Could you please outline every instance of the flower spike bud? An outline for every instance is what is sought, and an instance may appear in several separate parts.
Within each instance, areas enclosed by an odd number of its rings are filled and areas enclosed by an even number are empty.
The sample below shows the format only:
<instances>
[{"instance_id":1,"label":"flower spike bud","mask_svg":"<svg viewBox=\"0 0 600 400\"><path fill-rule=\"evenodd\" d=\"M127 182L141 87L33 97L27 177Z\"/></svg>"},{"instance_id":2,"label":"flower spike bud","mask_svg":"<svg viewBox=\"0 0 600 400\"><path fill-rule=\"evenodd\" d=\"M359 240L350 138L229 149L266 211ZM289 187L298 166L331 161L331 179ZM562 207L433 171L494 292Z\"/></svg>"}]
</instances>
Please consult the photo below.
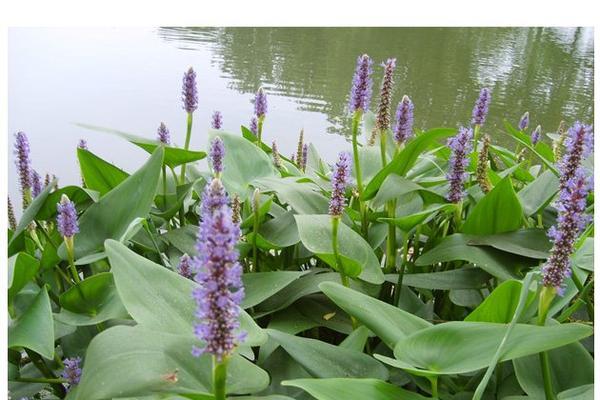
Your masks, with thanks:
<instances>
[{"instance_id":1,"label":"flower spike bud","mask_svg":"<svg viewBox=\"0 0 600 400\"><path fill-rule=\"evenodd\" d=\"M62 237L68 238L72 237L79 232L79 228L77 218L77 214L74 203L67 197L67 195L63 194L60 201L57 205L57 228Z\"/></svg>"},{"instance_id":2,"label":"flower spike bud","mask_svg":"<svg viewBox=\"0 0 600 400\"><path fill-rule=\"evenodd\" d=\"M474 107L472 114L472 124L482 126L484 123L487 116L491 99L491 94L488 88L483 88L480 92L479 97Z\"/></svg>"},{"instance_id":3,"label":"flower spike bud","mask_svg":"<svg viewBox=\"0 0 600 400\"><path fill-rule=\"evenodd\" d=\"M254 103L254 113L258 119L263 119L267 112L268 107L267 106L267 96L262 87L260 87L257 92L255 96Z\"/></svg>"},{"instance_id":4,"label":"flower spike bud","mask_svg":"<svg viewBox=\"0 0 600 400\"><path fill-rule=\"evenodd\" d=\"M346 152L341 152L335 166L331 180L332 188L332 192L329 207L329 215L338 219L343 213L345 205L345 191L349 181L352 167L350 154Z\"/></svg>"},{"instance_id":5,"label":"flower spike bud","mask_svg":"<svg viewBox=\"0 0 600 400\"><path fill-rule=\"evenodd\" d=\"M215 176L220 176L223 171L223 161L225 154L225 149L223 141L220 137L216 137L212 140L209 153L209 157Z\"/></svg>"},{"instance_id":6,"label":"flower spike bud","mask_svg":"<svg viewBox=\"0 0 600 400\"><path fill-rule=\"evenodd\" d=\"M519 130L523 131L526 130L529 124L529 112L525 112L521 118L518 125Z\"/></svg>"},{"instance_id":7,"label":"flower spike bud","mask_svg":"<svg viewBox=\"0 0 600 400\"><path fill-rule=\"evenodd\" d=\"M371 77L372 73L372 59L366 54L358 57L356 65L356 69L353 78L352 88L350 95L349 110L351 114L358 112L364 112L368 110L372 89L372 81Z\"/></svg>"},{"instance_id":8,"label":"flower spike bud","mask_svg":"<svg viewBox=\"0 0 600 400\"><path fill-rule=\"evenodd\" d=\"M537 143L538 143L541 138L541 125L537 125L537 126L535 129L531 134L531 142L534 147Z\"/></svg>"},{"instance_id":9,"label":"flower spike bud","mask_svg":"<svg viewBox=\"0 0 600 400\"><path fill-rule=\"evenodd\" d=\"M213 129L220 130L222 127L223 122L223 118L221 112L219 111L215 111L212 116L211 123L212 130Z\"/></svg>"},{"instance_id":10,"label":"flower spike bud","mask_svg":"<svg viewBox=\"0 0 600 400\"><path fill-rule=\"evenodd\" d=\"M449 139L447 143L452 152L449 161L449 171L447 175L447 178L450 184L449 192L447 196L447 200L453 203L459 203L464 198L464 183L468 176L466 169L468 162L468 155L471 150L471 141L473 137L473 130L460 127L457 135Z\"/></svg>"},{"instance_id":11,"label":"flower spike bud","mask_svg":"<svg viewBox=\"0 0 600 400\"><path fill-rule=\"evenodd\" d=\"M405 95L399 103L396 112L396 123L394 131L394 139L398 146L405 143L413 136L413 116L414 106L409 97Z\"/></svg>"},{"instance_id":12,"label":"flower spike bud","mask_svg":"<svg viewBox=\"0 0 600 400\"><path fill-rule=\"evenodd\" d=\"M196 74L192 67L190 67L187 72L185 72L183 77L182 94L183 107L189 115L197 109L198 101L197 89L196 78Z\"/></svg>"}]
</instances>

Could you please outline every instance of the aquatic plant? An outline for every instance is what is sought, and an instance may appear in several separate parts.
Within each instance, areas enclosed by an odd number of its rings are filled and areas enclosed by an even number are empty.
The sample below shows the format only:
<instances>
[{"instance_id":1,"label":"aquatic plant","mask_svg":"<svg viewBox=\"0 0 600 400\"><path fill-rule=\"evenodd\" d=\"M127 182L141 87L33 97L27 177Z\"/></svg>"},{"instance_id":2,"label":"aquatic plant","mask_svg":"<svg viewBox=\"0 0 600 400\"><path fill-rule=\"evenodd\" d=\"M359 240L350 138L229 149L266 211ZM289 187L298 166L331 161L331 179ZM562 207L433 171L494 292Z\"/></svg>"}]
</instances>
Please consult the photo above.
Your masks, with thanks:
<instances>
[{"instance_id":1,"label":"aquatic plant","mask_svg":"<svg viewBox=\"0 0 600 400\"><path fill-rule=\"evenodd\" d=\"M531 134L531 142L534 146L540 141L541 137L541 125L537 125L537 126Z\"/></svg>"},{"instance_id":2,"label":"aquatic plant","mask_svg":"<svg viewBox=\"0 0 600 400\"><path fill-rule=\"evenodd\" d=\"M262 130L265 117L268 109L267 104L267 96L262 87L260 87L257 92L254 99L254 114L257 119L257 126L256 130L258 140L257 143L259 147L262 143Z\"/></svg>"},{"instance_id":3,"label":"aquatic plant","mask_svg":"<svg viewBox=\"0 0 600 400\"><path fill-rule=\"evenodd\" d=\"M28 138L24 132L18 132L15 136L15 147L14 154L17 156L15 161L19 175L19 180L22 196L23 210L27 207L31 201L31 171L30 148Z\"/></svg>"},{"instance_id":4,"label":"aquatic plant","mask_svg":"<svg viewBox=\"0 0 600 400\"><path fill-rule=\"evenodd\" d=\"M529 124L529 112L525 112L521 118L518 124L518 126L519 130L523 131L526 130Z\"/></svg>"},{"instance_id":5,"label":"aquatic plant","mask_svg":"<svg viewBox=\"0 0 600 400\"><path fill-rule=\"evenodd\" d=\"M593 390L593 353L582 340L594 334L593 195L590 174L593 127L578 122L555 138L555 152L542 139L535 144L529 132L508 123L484 135L477 148L475 135L485 120L491 96L483 90L474 111L474 128L415 128L412 101L405 95L396 108L395 121L377 121L386 99L380 99L376 112L369 111L372 60L365 55L358 58L350 99L352 144L340 147L336 161L324 159L324 149L309 143L302 130L289 160L276 145L299 125L270 138L271 147L259 141L258 115L254 135L243 126L240 132L206 129L207 141L192 148L124 134L124 138L150 154L137 170L125 171L102 157L102 153L73 147L86 186L52 184L49 173L40 192L34 183L27 137L18 135L15 156L19 171L11 178L29 193L30 201L18 220L8 199L8 390L36 397L76 400L183 396L214 399L260 397L387 400L393 398L436 399L524 397L571 398L574 392L587 399ZM384 153L366 145L373 126L392 130L395 146ZM185 85L193 89L194 107L185 108L189 138L193 113L198 110L196 84L187 71ZM502 144L496 135L507 136L516 143ZM233 126L247 117L231 115Z\"/></svg>"},{"instance_id":6,"label":"aquatic plant","mask_svg":"<svg viewBox=\"0 0 600 400\"><path fill-rule=\"evenodd\" d=\"M165 145L169 145L170 143L170 133L168 129L165 124L161 122L157 131L157 136L159 141Z\"/></svg>"},{"instance_id":7,"label":"aquatic plant","mask_svg":"<svg viewBox=\"0 0 600 400\"><path fill-rule=\"evenodd\" d=\"M222 128L223 120L222 115L220 111L216 111L212 114L211 123L211 127L218 130Z\"/></svg>"}]
</instances>

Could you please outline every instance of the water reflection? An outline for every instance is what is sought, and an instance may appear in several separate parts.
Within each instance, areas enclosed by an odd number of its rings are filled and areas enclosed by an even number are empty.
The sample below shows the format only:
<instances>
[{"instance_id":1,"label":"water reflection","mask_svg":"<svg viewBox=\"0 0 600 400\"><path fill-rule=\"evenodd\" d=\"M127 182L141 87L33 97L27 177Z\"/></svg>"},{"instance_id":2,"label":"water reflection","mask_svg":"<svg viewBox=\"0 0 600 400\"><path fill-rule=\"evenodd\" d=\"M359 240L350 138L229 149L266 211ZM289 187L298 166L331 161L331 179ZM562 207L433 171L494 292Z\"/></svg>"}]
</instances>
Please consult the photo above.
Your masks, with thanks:
<instances>
[{"instance_id":1,"label":"water reflection","mask_svg":"<svg viewBox=\"0 0 600 400\"><path fill-rule=\"evenodd\" d=\"M366 51L377 63L391 56L397 57L397 86L394 103L398 102L403 94L411 95L416 107L416 127L423 128L438 126L454 126L458 123L469 123L471 108L481 86L492 88L493 99L487 126L491 130L501 126L503 117L515 122L526 109L532 113L532 124L541 124L547 130L553 130L562 119L591 121L593 114L593 30L588 28L248 28L161 28L158 32L160 37L184 50L209 49L212 63L217 65L230 88L242 93L252 93L262 84L269 93L295 100L298 110L324 113L329 123L328 132L347 134L346 104L355 58ZM382 68L376 68L375 81L379 81Z\"/></svg>"}]
</instances>

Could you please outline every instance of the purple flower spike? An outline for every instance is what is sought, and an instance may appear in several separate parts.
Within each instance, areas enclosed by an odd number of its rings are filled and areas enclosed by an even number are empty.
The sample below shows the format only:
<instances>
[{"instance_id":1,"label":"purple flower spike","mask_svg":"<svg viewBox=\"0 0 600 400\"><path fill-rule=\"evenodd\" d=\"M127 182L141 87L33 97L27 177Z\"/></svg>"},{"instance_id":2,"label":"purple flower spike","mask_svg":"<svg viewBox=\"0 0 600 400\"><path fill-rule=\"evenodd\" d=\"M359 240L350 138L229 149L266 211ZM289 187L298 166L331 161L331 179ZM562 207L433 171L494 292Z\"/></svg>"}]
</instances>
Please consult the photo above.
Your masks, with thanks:
<instances>
[{"instance_id":1,"label":"purple flower spike","mask_svg":"<svg viewBox=\"0 0 600 400\"><path fill-rule=\"evenodd\" d=\"M209 158L215 175L220 175L223 171L223 160L225 153L225 149L223 141L220 137L215 137L211 143L209 154Z\"/></svg>"},{"instance_id":2,"label":"purple flower spike","mask_svg":"<svg viewBox=\"0 0 600 400\"><path fill-rule=\"evenodd\" d=\"M198 102L197 90L196 81L196 73L191 66L188 71L184 73L183 79L182 94L183 107L187 113L192 113L196 110Z\"/></svg>"},{"instance_id":3,"label":"purple flower spike","mask_svg":"<svg viewBox=\"0 0 600 400\"><path fill-rule=\"evenodd\" d=\"M82 360L79 356L74 358L68 358L64 359L63 363L64 365L64 369L61 375L63 379L67 380L68 388L79 383L81 378L82 370L80 366Z\"/></svg>"},{"instance_id":4,"label":"purple flower spike","mask_svg":"<svg viewBox=\"0 0 600 400\"><path fill-rule=\"evenodd\" d=\"M249 128L252 133L256 136L258 131L258 122L256 116L253 116L250 121L250 126Z\"/></svg>"},{"instance_id":5,"label":"purple flower spike","mask_svg":"<svg viewBox=\"0 0 600 400\"><path fill-rule=\"evenodd\" d=\"M380 131L390 129L390 110L393 85L394 84L393 75L396 65L396 58L390 58L382 65L384 68L384 73L380 91L380 100L378 108L376 123L376 128Z\"/></svg>"},{"instance_id":6,"label":"purple flower spike","mask_svg":"<svg viewBox=\"0 0 600 400\"><path fill-rule=\"evenodd\" d=\"M409 97L405 95L402 99L398 105L396 113L396 125L394 131L394 139L398 145L405 143L413 136L413 114L414 106L412 102Z\"/></svg>"},{"instance_id":7,"label":"purple flower spike","mask_svg":"<svg viewBox=\"0 0 600 400\"><path fill-rule=\"evenodd\" d=\"M368 110L372 89L372 82L371 78L372 70L372 60L366 53L357 59L356 69L354 74L352 87L350 95L349 109L350 113L354 113L358 111L364 112L364 111Z\"/></svg>"},{"instance_id":8,"label":"purple flower spike","mask_svg":"<svg viewBox=\"0 0 600 400\"><path fill-rule=\"evenodd\" d=\"M262 87L260 87L255 96L254 105L254 112L256 116L260 119L260 118L264 118L267 112L267 98L265 93Z\"/></svg>"},{"instance_id":9,"label":"purple flower spike","mask_svg":"<svg viewBox=\"0 0 600 400\"><path fill-rule=\"evenodd\" d=\"M528 128L529 122L529 112L525 112L521 118L518 125L519 130L523 131Z\"/></svg>"},{"instance_id":10,"label":"purple flower spike","mask_svg":"<svg viewBox=\"0 0 600 400\"><path fill-rule=\"evenodd\" d=\"M468 176L466 169L468 163L468 159L467 155L471 152L471 143L473 136L473 130L460 127L457 135L449 139L447 143L452 152L449 161L449 170L447 177L450 184L449 192L447 196L447 200L453 203L458 203L464 198L464 183Z\"/></svg>"},{"instance_id":11,"label":"purple flower spike","mask_svg":"<svg viewBox=\"0 0 600 400\"><path fill-rule=\"evenodd\" d=\"M302 158L300 168L303 172L304 171L306 170L308 154L308 144L303 144L302 149Z\"/></svg>"},{"instance_id":12,"label":"purple flower spike","mask_svg":"<svg viewBox=\"0 0 600 400\"><path fill-rule=\"evenodd\" d=\"M32 197L34 198L38 196L42 191L43 190L42 183L42 179L40 175L34 170L32 170L32 174L31 178L32 184Z\"/></svg>"},{"instance_id":13,"label":"purple flower spike","mask_svg":"<svg viewBox=\"0 0 600 400\"><path fill-rule=\"evenodd\" d=\"M481 89L479 97L476 103L472 113L472 124L482 126L484 123L488 112L489 106L491 99L491 92L486 88Z\"/></svg>"},{"instance_id":14,"label":"purple flower spike","mask_svg":"<svg viewBox=\"0 0 600 400\"><path fill-rule=\"evenodd\" d=\"M244 338L244 334L235 334L240 325L239 321L240 305L244 295L243 284L241 280L242 268L238 260L239 255L236 247L240 234L239 225L232 222L232 211L227 204L227 197L219 179L215 178L203 193L203 204L214 204L214 207L203 207L197 243L198 256L193 260L196 271L195 281L200 285L192 292L197 306L196 316L199 320L195 327L195 336L204 343L204 347L193 347L192 354L196 356L206 353L213 355L220 362L232 353L235 348Z\"/></svg>"},{"instance_id":15,"label":"purple flower spike","mask_svg":"<svg viewBox=\"0 0 600 400\"><path fill-rule=\"evenodd\" d=\"M571 266L570 257L574 250L573 246L580 232L584 229L590 218L584 214L586 203L586 198L593 185L585 175L584 170L580 167L575 171L574 175L560 192L556 207L558 211L557 224L549 230L548 235L553 243L549 258L542 268L542 279L544 286L556 288L558 294L562 296L564 289L564 280L571 275Z\"/></svg>"},{"instance_id":16,"label":"purple flower spike","mask_svg":"<svg viewBox=\"0 0 600 400\"><path fill-rule=\"evenodd\" d=\"M63 193L60 203L57 204L57 228L62 237L72 237L79 232L76 209L74 203Z\"/></svg>"},{"instance_id":17,"label":"purple flower spike","mask_svg":"<svg viewBox=\"0 0 600 400\"><path fill-rule=\"evenodd\" d=\"M15 149L14 153L16 156L16 165L18 170L21 188L24 196L27 191L31 190L31 171L30 148L28 138L24 132L18 132L15 136Z\"/></svg>"},{"instance_id":18,"label":"purple flower spike","mask_svg":"<svg viewBox=\"0 0 600 400\"><path fill-rule=\"evenodd\" d=\"M78 143L77 147L84 150L88 150L88 145L86 140L84 139L80 139Z\"/></svg>"},{"instance_id":19,"label":"purple flower spike","mask_svg":"<svg viewBox=\"0 0 600 400\"><path fill-rule=\"evenodd\" d=\"M178 268L178 273L182 276L189 279L193 279L192 263L192 259L186 254L183 254L180 259L180 262Z\"/></svg>"},{"instance_id":20,"label":"purple flower spike","mask_svg":"<svg viewBox=\"0 0 600 400\"><path fill-rule=\"evenodd\" d=\"M279 169L280 168L282 167L282 162L281 157L279 153L277 145L275 141L273 141L272 144L272 154L273 160L275 167Z\"/></svg>"},{"instance_id":21,"label":"purple flower spike","mask_svg":"<svg viewBox=\"0 0 600 400\"><path fill-rule=\"evenodd\" d=\"M569 180L573 178L583 159L590 155L593 150L593 129L591 125L585 125L577 122L567 131L567 137L564 144L566 149L565 153L558 165L560 173L560 190L565 188Z\"/></svg>"},{"instance_id":22,"label":"purple flower spike","mask_svg":"<svg viewBox=\"0 0 600 400\"><path fill-rule=\"evenodd\" d=\"M538 143L541 138L541 125L538 125L535 129L531 134L531 142L534 146Z\"/></svg>"},{"instance_id":23,"label":"purple flower spike","mask_svg":"<svg viewBox=\"0 0 600 400\"><path fill-rule=\"evenodd\" d=\"M161 122L157 131L158 140L162 143L166 145L170 145L170 133L168 129L165 124Z\"/></svg>"},{"instance_id":24,"label":"purple flower spike","mask_svg":"<svg viewBox=\"0 0 600 400\"><path fill-rule=\"evenodd\" d=\"M341 152L337 163L336 164L331 180L332 186L332 192L329 207L329 214L333 217L341 217L345 206L345 191L350 179L351 169L351 157L349 153L345 152Z\"/></svg>"},{"instance_id":25,"label":"purple flower spike","mask_svg":"<svg viewBox=\"0 0 600 400\"><path fill-rule=\"evenodd\" d=\"M212 129L216 129L217 130L221 129L223 122L222 115L220 111L215 111L212 116L211 125Z\"/></svg>"}]
</instances>

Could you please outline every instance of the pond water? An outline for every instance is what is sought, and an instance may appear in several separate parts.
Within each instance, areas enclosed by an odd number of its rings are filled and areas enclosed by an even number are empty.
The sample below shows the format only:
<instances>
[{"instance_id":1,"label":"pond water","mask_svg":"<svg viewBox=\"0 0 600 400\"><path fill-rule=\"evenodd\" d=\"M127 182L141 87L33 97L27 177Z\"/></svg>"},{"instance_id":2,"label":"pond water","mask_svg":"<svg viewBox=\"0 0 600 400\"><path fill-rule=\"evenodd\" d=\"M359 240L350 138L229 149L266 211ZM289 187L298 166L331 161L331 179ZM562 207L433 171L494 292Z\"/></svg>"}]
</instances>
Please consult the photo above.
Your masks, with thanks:
<instances>
[{"instance_id":1,"label":"pond water","mask_svg":"<svg viewBox=\"0 0 600 400\"><path fill-rule=\"evenodd\" d=\"M252 113L251 99L258 86L263 85L269 95L269 113L265 123L265 141L276 139L284 155L293 152L300 128L326 159L333 160L337 152L346 148L349 122L345 109L356 57L366 51L378 64L390 56L398 58L394 106L407 93L415 103L415 126L420 129L467 124L480 87L487 86L492 90L492 103L485 129L499 143L511 142L502 131L502 120L506 118L515 124L524 111L530 111L532 125L541 124L545 131L554 131L562 118L570 123L578 119L589 122L593 121L593 28L84 28L14 28L9 31L9 145L12 150L13 133L23 129L30 138L34 168L43 175L48 172L57 175L60 186L80 182L75 150L79 138L87 138L91 151L128 171L134 171L147 158L145 152L117 137L83 129L73 123L80 122L109 127L153 138L160 122L165 121L176 143L183 144L185 119L180 100L182 73L191 65L198 73L199 107L194 117L193 148L205 148L211 112L219 109L224 115L224 130L238 133L241 124L247 125ZM12 153L9 158L9 195L20 204ZM375 89L379 86L381 68L375 67Z\"/></svg>"}]
</instances>

